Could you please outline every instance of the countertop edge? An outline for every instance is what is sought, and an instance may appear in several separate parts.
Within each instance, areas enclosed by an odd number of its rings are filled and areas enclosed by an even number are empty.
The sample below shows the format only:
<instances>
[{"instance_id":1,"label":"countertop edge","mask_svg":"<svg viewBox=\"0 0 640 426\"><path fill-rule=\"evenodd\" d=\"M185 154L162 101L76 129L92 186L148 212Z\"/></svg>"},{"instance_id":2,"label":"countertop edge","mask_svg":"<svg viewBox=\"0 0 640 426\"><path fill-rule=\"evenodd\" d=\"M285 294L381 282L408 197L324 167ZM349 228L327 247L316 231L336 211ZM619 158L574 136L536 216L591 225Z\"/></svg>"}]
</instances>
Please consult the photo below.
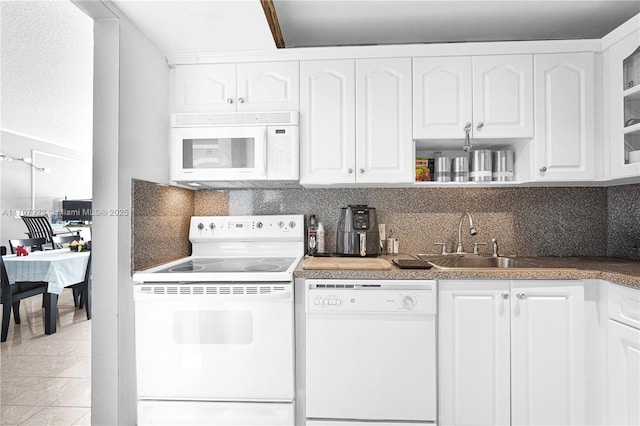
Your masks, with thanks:
<instances>
[{"instance_id":1,"label":"countertop edge","mask_svg":"<svg viewBox=\"0 0 640 426\"><path fill-rule=\"evenodd\" d=\"M301 261L294 273L294 278L309 279L385 279L460 280L590 280L601 280L631 288L640 289L640 263L629 260L602 258L572 258L577 265L562 267L552 267L536 269L498 269L494 270L478 269L460 270L426 269L401 269L393 265L391 270L382 271L378 270L303 270ZM632 269L631 273L617 270L615 268ZM551 262L558 258L539 258L541 262L547 259ZM590 265L578 265L583 262L588 262Z\"/></svg>"}]
</instances>

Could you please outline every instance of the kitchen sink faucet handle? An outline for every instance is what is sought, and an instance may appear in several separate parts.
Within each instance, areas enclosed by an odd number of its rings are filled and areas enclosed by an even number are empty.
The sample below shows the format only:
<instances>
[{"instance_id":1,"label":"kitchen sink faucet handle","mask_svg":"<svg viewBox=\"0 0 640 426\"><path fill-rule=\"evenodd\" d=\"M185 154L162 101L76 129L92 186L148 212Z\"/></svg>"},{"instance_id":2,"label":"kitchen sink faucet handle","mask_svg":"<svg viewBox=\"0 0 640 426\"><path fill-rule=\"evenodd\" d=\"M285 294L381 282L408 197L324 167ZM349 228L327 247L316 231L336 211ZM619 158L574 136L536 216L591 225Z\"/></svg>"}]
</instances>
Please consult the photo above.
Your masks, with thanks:
<instances>
[{"instance_id":1,"label":"kitchen sink faucet handle","mask_svg":"<svg viewBox=\"0 0 640 426\"><path fill-rule=\"evenodd\" d=\"M479 254L479 248L478 246L482 245L486 245L486 243L481 243L475 242L473 248L473 254Z\"/></svg>"},{"instance_id":2,"label":"kitchen sink faucet handle","mask_svg":"<svg viewBox=\"0 0 640 426\"><path fill-rule=\"evenodd\" d=\"M493 257L498 257L498 243L496 238L492 238L491 241L493 253L492 254Z\"/></svg>"},{"instance_id":3,"label":"kitchen sink faucet handle","mask_svg":"<svg viewBox=\"0 0 640 426\"><path fill-rule=\"evenodd\" d=\"M440 254L442 255L446 255L447 254L446 247L446 243L434 243L434 245L438 245L441 246L441 250Z\"/></svg>"}]
</instances>

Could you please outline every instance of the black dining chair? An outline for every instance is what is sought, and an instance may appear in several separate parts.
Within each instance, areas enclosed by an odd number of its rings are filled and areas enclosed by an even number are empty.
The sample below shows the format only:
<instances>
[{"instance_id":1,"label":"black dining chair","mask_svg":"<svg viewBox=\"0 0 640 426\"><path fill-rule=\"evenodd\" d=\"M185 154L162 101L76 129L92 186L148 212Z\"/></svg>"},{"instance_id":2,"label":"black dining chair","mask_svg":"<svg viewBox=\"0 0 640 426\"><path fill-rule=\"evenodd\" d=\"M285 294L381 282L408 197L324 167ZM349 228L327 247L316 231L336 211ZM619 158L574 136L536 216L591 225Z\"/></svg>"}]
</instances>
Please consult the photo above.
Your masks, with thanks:
<instances>
[{"instance_id":1,"label":"black dining chair","mask_svg":"<svg viewBox=\"0 0 640 426\"><path fill-rule=\"evenodd\" d=\"M54 248L53 237L57 235L67 235L69 234L74 235L79 238L79 231L66 231L55 233L48 218L45 216L21 216L28 230L27 234L29 238L46 238L46 244L50 244L52 249Z\"/></svg>"},{"instance_id":2,"label":"black dining chair","mask_svg":"<svg viewBox=\"0 0 640 426\"><path fill-rule=\"evenodd\" d=\"M80 309L85 308L86 312L87 319L90 320L91 318L91 265L92 255L90 252L89 256L84 278L82 282L75 284L67 286L67 288L72 288L74 295L74 304L76 300L76 294L78 294L78 302L75 306Z\"/></svg>"},{"instance_id":3,"label":"black dining chair","mask_svg":"<svg viewBox=\"0 0 640 426\"><path fill-rule=\"evenodd\" d=\"M0 279L1 283L0 292L0 300L3 309L2 318L2 324L0 341L4 343L7 339L11 312L13 310L14 319L16 324L20 324L20 316L19 309L21 300L33 296L46 293L48 282L17 282L10 286L5 266L4 261L0 255ZM2 255L6 254L6 247L2 246Z\"/></svg>"},{"instance_id":4,"label":"black dining chair","mask_svg":"<svg viewBox=\"0 0 640 426\"><path fill-rule=\"evenodd\" d=\"M16 248L21 245L31 248L31 251L43 251L44 247L47 242L45 238L28 238L24 239L10 239L9 244L10 250L12 254L16 254Z\"/></svg>"}]
</instances>

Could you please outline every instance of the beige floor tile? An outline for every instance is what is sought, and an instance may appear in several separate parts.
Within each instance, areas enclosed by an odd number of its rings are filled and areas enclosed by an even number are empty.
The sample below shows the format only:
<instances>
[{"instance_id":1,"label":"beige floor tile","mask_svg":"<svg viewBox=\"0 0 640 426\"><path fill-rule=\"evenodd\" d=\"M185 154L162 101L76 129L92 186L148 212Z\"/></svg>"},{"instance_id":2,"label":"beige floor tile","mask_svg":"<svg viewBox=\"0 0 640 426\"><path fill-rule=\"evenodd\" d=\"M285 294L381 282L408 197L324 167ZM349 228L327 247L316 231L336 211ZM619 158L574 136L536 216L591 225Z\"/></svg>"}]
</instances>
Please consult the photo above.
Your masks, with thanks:
<instances>
[{"instance_id":1,"label":"beige floor tile","mask_svg":"<svg viewBox=\"0 0 640 426\"><path fill-rule=\"evenodd\" d=\"M87 413L74 423L73 422L73 426L90 426L91 424L91 411L90 411Z\"/></svg>"},{"instance_id":2,"label":"beige floor tile","mask_svg":"<svg viewBox=\"0 0 640 426\"><path fill-rule=\"evenodd\" d=\"M75 309L70 291L65 291L58 300L58 311L57 332L52 335L44 335L43 314L40 298L35 297L23 301L21 305L21 325L10 323L8 341L0 344L0 401L2 405L2 425L24 424L29 425L90 425L91 379L91 321L86 320L86 311Z\"/></svg>"},{"instance_id":3,"label":"beige floor tile","mask_svg":"<svg viewBox=\"0 0 640 426\"><path fill-rule=\"evenodd\" d=\"M21 423L29 418L45 407L39 406L13 406L3 405L1 410L0 419L0 424L4 426L7 425L17 425Z\"/></svg>"},{"instance_id":4,"label":"beige floor tile","mask_svg":"<svg viewBox=\"0 0 640 426\"><path fill-rule=\"evenodd\" d=\"M21 426L67 426L71 425L77 421L90 411L88 408L64 407L46 407L22 423Z\"/></svg>"},{"instance_id":5,"label":"beige floor tile","mask_svg":"<svg viewBox=\"0 0 640 426\"><path fill-rule=\"evenodd\" d=\"M50 404L50 406L61 406L84 407L90 408L91 402L91 383L90 379L65 379L66 381L59 395L58 399Z\"/></svg>"}]
</instances>

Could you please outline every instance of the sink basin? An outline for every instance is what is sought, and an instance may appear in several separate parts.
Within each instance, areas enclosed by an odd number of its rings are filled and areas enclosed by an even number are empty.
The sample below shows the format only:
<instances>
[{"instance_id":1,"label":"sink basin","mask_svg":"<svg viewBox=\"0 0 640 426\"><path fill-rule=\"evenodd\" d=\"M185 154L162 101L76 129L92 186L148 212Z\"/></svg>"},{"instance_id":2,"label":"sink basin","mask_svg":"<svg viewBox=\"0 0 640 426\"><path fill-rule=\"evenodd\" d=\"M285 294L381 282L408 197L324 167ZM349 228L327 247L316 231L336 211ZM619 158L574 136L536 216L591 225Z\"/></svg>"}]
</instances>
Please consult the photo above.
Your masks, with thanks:
<instances>
[{"instance_id":1,"label":"sink basin","mask_svg":"<svg viewBox=\"0 0 640 426\"><path fill-rule=\"evenodd\" d=\"M504 268L527 269L540 268L528 260L506 257L491 257L475 255L448 255L444 256L424 255L418 255L419 258L427 262L440 269L487 269Z\"/></svg>"}]
</instances>

